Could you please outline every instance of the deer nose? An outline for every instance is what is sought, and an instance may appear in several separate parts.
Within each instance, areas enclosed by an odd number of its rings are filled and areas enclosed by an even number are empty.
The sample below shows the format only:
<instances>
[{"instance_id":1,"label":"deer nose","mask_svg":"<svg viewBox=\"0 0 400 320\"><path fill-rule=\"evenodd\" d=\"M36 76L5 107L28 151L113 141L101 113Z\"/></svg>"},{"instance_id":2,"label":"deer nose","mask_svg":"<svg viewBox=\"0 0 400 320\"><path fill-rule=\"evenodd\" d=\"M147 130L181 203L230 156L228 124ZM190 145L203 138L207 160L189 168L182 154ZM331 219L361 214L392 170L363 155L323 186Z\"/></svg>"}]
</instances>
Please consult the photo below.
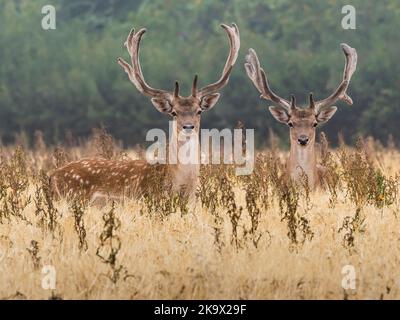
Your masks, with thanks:
<instances>
[{"instance_id":1,"label":"deer nose","mask_svg":"<svg viewBox=\"0 0 400 320\"><path fill-rule=\"evenodd\" d=\"M183 124L183 128L185 131L189 131L189 132L194 129L194 125L188 124L184 125Z\"/></svg>"},{"instance_id":2,"label":"deer nose","mask_svg":"<svg viewBox=\"0 0 400 320\"><path fill-rule=\"evenodd\" d=\"M303 146L307 145L308 141L309 143L309 138L306 136L302 135L298 137L298 143Z\"/></svg>"}]
</instances>

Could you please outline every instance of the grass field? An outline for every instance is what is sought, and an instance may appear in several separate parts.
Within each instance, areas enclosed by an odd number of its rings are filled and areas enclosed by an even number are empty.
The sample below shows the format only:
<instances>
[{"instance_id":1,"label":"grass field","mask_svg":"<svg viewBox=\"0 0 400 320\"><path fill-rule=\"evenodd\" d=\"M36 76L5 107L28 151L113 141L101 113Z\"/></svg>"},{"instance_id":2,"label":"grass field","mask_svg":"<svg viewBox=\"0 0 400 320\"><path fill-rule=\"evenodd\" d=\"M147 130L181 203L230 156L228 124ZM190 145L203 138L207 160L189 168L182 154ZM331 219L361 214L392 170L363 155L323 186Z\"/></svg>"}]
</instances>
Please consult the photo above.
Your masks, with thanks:
<instances>
[{"instance_id":1,"label":"grass field","mask_svg":"<svg viewBox=\"0 0 400 320\"><path fill-rule=\"evenodd\" d=\"M324 186L313 193L304 186L295 186L281 178L286 152L275 148L259 151L254 175L237 178L229 166L211 166L202 168L202 181L195 212L176 198L155 193L140 201L126 199L117 203L109 202L104 206L89 206L78 201L53 201L45 173L67 160L89 155L121 157L121 153L102 140L61 149L48 148L38 139L35 148L30 150L14 147L3 147L0 178L0 299L292 299L400 299L400 223L399 218L400 152L393 148L384 148L371 140L360 140L356 149L345 146L329 151L323 143L320 158L327 168ZM354 270L355 288L341 286L349 269ZM129 150L124 156L134 158L137 151Z\"/></svg>"}]
</instances>

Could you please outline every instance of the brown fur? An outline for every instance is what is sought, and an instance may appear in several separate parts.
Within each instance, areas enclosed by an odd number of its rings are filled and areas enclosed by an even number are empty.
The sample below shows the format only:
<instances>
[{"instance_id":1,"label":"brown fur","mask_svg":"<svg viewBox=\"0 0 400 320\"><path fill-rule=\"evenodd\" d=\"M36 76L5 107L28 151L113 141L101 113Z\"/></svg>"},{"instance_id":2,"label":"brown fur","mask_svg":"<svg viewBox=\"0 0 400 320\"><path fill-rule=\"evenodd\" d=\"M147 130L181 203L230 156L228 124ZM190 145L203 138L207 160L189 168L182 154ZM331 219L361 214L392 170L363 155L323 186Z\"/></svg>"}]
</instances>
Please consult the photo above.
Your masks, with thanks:
<instances>
[{"instance_id":1,"label":"brown fur","mask_svg":"<svg viewBox=\"0 0 400 320\"><path fill-rule=\"evenodd\" d=\"M131 160L119 161L103 159L94 159L88 158L70 163L56 170L51 174L50 179L51 185L55 193L59 198L69 196L73 197L80 196L86 199L92 199L96 193L103 195L122 195L132 197L137 197L141 195L143 182L152 167L148 163L142 160Z\"/></svg>"}]
</instances>

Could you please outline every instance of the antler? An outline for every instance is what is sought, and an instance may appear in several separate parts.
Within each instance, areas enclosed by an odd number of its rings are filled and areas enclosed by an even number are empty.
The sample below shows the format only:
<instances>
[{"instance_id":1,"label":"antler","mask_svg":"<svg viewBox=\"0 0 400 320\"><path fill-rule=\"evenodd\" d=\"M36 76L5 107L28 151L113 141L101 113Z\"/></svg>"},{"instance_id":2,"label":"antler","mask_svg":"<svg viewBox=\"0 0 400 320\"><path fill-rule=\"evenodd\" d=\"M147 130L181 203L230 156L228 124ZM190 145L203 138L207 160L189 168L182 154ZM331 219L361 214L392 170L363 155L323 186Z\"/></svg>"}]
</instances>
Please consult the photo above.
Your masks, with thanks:
<instances>
[{"instance_id":1,"label":"antler","mask_svg":"<svg viewBox=\"0 0 400 320\"><path fill-rule=\"evenodd\" d=\"M277 95L270 89L268 81L265 72L261 67L256 53L254 49L249 49L249 52L245 59L246 59L245 67L247 75L251 80L257 89L261 94L260 98L262 98L274 102L289 112L294 104L282 98ZM292 100L293 103L293 97Z\"/></svg>"},{"instance_id":2,"label":"antler","mask_svg":"<svg viewBox=\"0 0 400 320\"><path fill-rule=\"evenodd\" d=\"M355 49L342 42L341 47L345 55L346 61L343 76L343 80L333 94L326 99L315 102L315 107L317 111L326 106L332 105L334 103L338 100L344 100L348 105L352 105L353 103L352 99L348 96L346 92L350 82L352 76L356 69L357 61L357 53Z\"/></svg>"},{"instance_id":3,"label":"antler","mask_svg":"<svg viewBox=\"0 0 400 320\"><path fill-rule=\"evenodd\" d=\"M197 85L198 75L196 74L193 81L192 88L192 96L195 97L197 96Z\"/></svg>"},{"instance_id":4,"label":"antler","mask_svg":"<svg viewBox=\"0 0 400 320\"><path fill-rule=\"evenodd\" d=\"M142 28L136 34L133 29L131 30L125 43L124 43L131 57L132 66L130 65L120 57L117 60L118 62L123 68L128 75L130 80L140 92L151 97L158 98L171 99L173 95L171 92L153 88L148 85L144 79L141 69L139 58L139 52L140 42L143 35L146 31L146 29ZM178 89L176 85L174 94L177 94Z\"/></svg>"},{"instance_id":5,"label":"antler","mask_svg":"<svg viewBox=\"0 0 400 320\"><path fill-rule=\"evenodd\" d=\"M212 84L206 86L196 92L195 87L194 83L194 90L192 90L192 95L196 96L196 95L200 98L216 92L226 85L228 82L230 74L238 56L240 45L240 40L238 26L233 22L231 26L223 24L221 26L227 33L229 39L230 47L230 51L221 76L219 80Z\"/></svg>"}]
</instances>

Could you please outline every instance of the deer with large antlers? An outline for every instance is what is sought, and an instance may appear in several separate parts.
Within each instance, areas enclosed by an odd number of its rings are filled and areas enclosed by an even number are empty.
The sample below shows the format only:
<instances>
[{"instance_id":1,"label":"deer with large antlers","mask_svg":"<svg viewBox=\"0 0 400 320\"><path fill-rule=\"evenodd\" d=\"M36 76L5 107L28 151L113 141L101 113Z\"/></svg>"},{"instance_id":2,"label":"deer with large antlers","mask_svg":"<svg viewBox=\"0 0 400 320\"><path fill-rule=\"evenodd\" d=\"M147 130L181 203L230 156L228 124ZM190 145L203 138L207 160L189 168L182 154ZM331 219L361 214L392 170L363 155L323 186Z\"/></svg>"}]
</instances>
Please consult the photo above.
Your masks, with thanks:
<instances>
[{"instance_id":1,"label":"deer with large antlers","mask_svg":"<svg viewBox=\"0 0 400 320\"><path fill-rule=\"evenodd\" d=\"M148 85L143 76L139 59L139 50L142 37L147 30L141 28L137 33L132 29L125 43L128 52L131 58L131 65L120 57L116 60L128 75L129 79L142 94L151 97L151 101L155 108L162 113L172 116L174 131L170 143L177 143L176 147L169 150L179 150L180 144L185 142L176 137L182 133L199 139L200 124L201 114L214 106L220 97L219 91L227 84L233 67L236 61L240 45L239 31L235 23L230 26L223 24L221 26L226 32L229 39L230 51L221 76L219 80L202 88L197 89L197 74L194 79L190 96L186 97L180 95L178 82L175 82L175 88L172 92L154 88ZM79 195L89 199L99 196L140 196L141 187L148 176L152 165L143 160L137 160L117 161L93 158L73 162L55 170L50 177L52 186L58 196L71 195ZM186 194L192 194L196 187L199 173L199 163L181 163L178 158L177 164L171 165L167 164L174 190L184 190Z\"/></svg>"},{"instance_id":2,"label":"deer with large antlers","mask_svg":"<svg viewBox=\"0 0 400 320\"><path fill-rule=\"evenodd\" d=\"M351 106L353 102L346 92L352 76L356 69L357 61L357 53L355 49L345 44L341 44L346 60L342 81L338 87L330 96L323 100L318 101L314 101L313 94L309 94L309 105L305 108L299 108L293 95L290 102L276 95L270 88L267 77L264 71L261 67L256 52L251 48L246 58L245 67L247 74L261 95L260 98L274 102L278 106L270 106L269 109L276 120L289 126L290 130L290 144L291 142L290 154L287 163L287 172L289 177L298 183L306 175L309 186L313 189L319 183L323 170L317 163L315 148L316 127L320 124L326 123L334 114L338 108L332 105L338 100L342 100Z\"/></svg>"}]
</instances>

